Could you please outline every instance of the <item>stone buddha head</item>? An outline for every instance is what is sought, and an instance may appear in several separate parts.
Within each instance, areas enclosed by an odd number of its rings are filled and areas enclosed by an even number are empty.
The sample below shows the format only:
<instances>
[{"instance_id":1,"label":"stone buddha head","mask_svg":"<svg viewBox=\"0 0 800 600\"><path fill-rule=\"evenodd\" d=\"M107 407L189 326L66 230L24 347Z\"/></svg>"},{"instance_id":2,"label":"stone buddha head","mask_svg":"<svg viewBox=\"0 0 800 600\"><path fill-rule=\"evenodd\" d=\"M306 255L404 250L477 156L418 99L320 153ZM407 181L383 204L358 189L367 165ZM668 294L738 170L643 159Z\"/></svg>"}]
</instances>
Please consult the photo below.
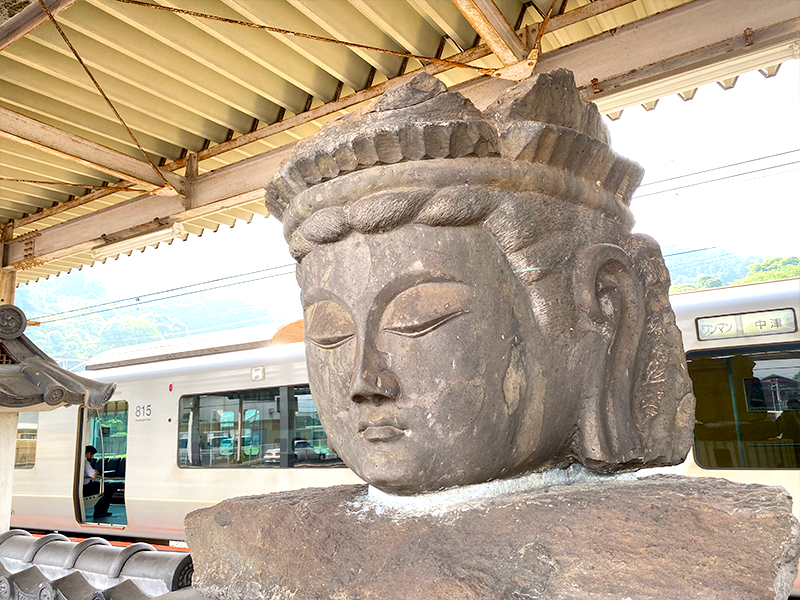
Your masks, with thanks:
<instances>
[{"instance_id":1,"label":"stone buddha head","mask_svg":"<svg viewBox=\"0 0 800 600\"><path fill-rule=\"evenodd\" d=\"M310 386L329 441L349 467L364 480L387 493L410 494L481 482L579 462L595 472L606 473L681 462L690 447L694 405L678 330L668 301L669 276L657 245L650 237L631 234L630 199L643 174L641 167L611 151L608 132L595 106L580 100L571 72L560 70L517 84L483 112L425 73L388 92L369 109L334 121L300 144L267 187L267 206L283 223L302 292Z\"/></svg>"}]
</instances>

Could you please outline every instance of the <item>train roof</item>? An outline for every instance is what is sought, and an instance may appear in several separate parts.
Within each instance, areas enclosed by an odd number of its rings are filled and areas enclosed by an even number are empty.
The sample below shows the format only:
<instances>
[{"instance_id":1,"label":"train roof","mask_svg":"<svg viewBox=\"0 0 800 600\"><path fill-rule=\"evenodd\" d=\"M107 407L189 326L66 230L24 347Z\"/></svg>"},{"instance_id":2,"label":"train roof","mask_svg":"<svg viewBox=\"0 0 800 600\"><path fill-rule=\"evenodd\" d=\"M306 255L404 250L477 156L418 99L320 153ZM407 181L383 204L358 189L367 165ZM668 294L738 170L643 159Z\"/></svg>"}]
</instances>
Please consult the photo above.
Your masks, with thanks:
<instances>
[{"instance_id":1,"label":"train roof","mask_svg":"<svg viewBox=\"0 0 800 600\"><path fill-rule=\"evenodd\" d=\"M794 306L800 303L800 277L786 279L727 286L676 293L670 295L670 302L676 313L680 310L690 307L692 311L698 313L703 311L703 307L707 306L714 309L721 307L741 309L735 312L742 312L750 310L749 306L762 306L766 303L778 303L782 301L789 306Z\"/></svg>"},{"instance_id":2,"label":"train roof","mask_svg":"<svg viewBox=\"0 0 800 600\"><path fill-rule=\"evenodd\" d=\"M97 355L89 360L86 365L86 371L92 371L141 364L254 349L302 341L304 332L302 319L287 323L267 324L192 336L158 341L112 349Z\"/></svg>"},{"instance_id":3,"label":"train roof","mask_svg":"<svg viewBox=\"0 0 800 600\"><path fill-rule=\"evenodd\" d=\"M670 301L675 313L676 321L682 333L685 351L693 351L720 348L773 345L800 342L800 334L797 328L797 316L800 312L800 278L779 280L699 290L671 295ZM791 311L784 319L784 324L790 327L777 330L773 333L765 330L756 333L744 331L718 332L701 336L704 324L717 325L729 321L735 324L736 318L732 320L727 317L755 318L759 315L767 320L770 316L784 318L783 311Z\"/></svg>"}]
</instances>

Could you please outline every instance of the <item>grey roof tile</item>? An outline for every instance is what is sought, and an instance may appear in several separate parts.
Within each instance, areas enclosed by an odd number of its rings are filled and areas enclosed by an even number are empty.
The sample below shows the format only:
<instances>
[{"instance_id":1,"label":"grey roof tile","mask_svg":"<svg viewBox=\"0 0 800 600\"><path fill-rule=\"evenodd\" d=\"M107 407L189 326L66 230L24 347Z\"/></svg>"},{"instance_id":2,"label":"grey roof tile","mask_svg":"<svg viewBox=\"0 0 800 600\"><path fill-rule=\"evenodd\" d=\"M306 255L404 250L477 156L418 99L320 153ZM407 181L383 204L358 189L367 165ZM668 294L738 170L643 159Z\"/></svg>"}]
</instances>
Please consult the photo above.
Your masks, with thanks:
<instances>
[{"instance_id":1,"label":"grey roof tile","mask_svg":"<svg viewBox=\"0 0 800 600\"><path fill-rule=\"evenodd\" d=\"M23 530L12 530L0 535L0 600L155 600L203 600L201 596L190 587L193 568L190 554L182 552L159 551L148 544L138 543L123 547L113 546L101 538L90 538L77 543L58 533L35 537Z\"/></svg>"}]
</instances>

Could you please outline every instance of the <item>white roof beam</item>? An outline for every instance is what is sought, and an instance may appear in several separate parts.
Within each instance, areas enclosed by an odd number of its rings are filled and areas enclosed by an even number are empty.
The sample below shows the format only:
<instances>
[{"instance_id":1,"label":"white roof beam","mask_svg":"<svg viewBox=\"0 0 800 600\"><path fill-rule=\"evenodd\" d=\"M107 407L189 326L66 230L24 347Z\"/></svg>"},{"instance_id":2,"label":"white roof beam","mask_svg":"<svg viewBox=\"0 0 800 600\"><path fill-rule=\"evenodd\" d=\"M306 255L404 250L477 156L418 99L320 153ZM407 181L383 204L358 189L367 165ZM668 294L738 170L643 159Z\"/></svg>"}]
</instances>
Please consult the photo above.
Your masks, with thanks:
<instances>
[{"instance_id":1,"label":"white roof beam","mask_svg":"<svg viewBox=\"0 0 800 600\"><path fill-rule=\"evenodd\" d=\"M35 200L18 193L10 192L3 188L3 197L0 201L0 206L7 209L18 211L24 214L28 214L35 211L52 206L52 203L45 200Z\"/></svg>"},{"instance_id":2,"label":"white roof beam","mask_svg":"<svg viewBox=\"0 0 800 600\"><path fill-rule=\"evenodd\" d=\"M402 0L385 0L378 2L363 0L348 0L354 6L374 24L393 38L408 52L421 56L434 57L438 48L442 35L417 13L415 9L407 2Z\"/></svg>"},{"instance_id":3,"label":"white roof beam","mask_svg":"<svg viewBox=\"0 0 800 600\"><path fill-rule=\"evenodd\" d=\"M162 11L101 0L84 0L98 9L145 33L175 51L213 70L226 78L276 104L298 113L305 104L307 93L271 72L261 72L256 64L220 43L199 28L176 15L166 14Z\"/></svg>"},{"instance_id":4,"label":"white roof beam","mask_svg":"<svg viewBox=\"0 0 800 600\"><path fill-rule=\"evenodd\" d=\"M0 55L0 67L3 79L40 94L52 97L63 103L118 122L102 97L74 58L62 55L49 49L32 49L38 44L31 39L27 39ZM169 107L159 108L159 104L153 96L115 78L103 78L103 89L117 108L121 111L132 130L150 134L183 147L200 146L207 137L221 142L226 133L225 129L189 115L189 120L183 108L174 108L174 119L168 119ZM23 52L23 44L29 47L28 53L40 56L41 60L36 62L28 61Z\"/></svg>"},{"instance_id":5,"label":"white roof beam","mask_svg":"<svg viewBox=\"0 0 800 600\"><path fill-rule=\"evenodd\" d=\"M217 51L232 51L242 56L308 94L326 101L333 99L339 81L312 62L295 52L287 52L286 46L265 31L258 31L252 28L177 13L177 15L201 31L209 35L226 48L217 47ZM241 20L241 16L226 5L220 4L213 7L215 16L237 20ZM161 0L161 4L172 8L187 10L197 9L199 5L177 0ZM153 10L143 8L139 10Z\"/></svg>"},{"instance_id":6,"label":"white roof beam","mask_svg":"<svg viewBox=\"0 0 800 600\"><path fill-rule=\"evenodd\" d=\"M400 52L405 51L387 34L381 30L364 15L350 5L326 0L287 0L292 6L305 15L323 29L328 32L329 36L337 39ZM372 52L355 48L349 49L377 70L388 76L392 76L396 74L402 62L401 58L391 55Z\"/></svg>"},{"instance_id":7,"label":"white roof beam","mask_svg":"<svg viewBox=\"0 0 800 600\"><path fill-rule=\"evenodd\" d=\"M25 213L4 208L4 207L0 206L0 217L5 218L12 220L20 217L24 215Z\"/></svg>"},{"instance_id":8,"label":"white roof beam","mask_svg":"<svg viewBox=\"0 0 800 600\"><path fill-rule=\"evenodd\" d=\"M25 87L9 82L4 77L5 73L0 70L0 84L3 89L0 105L32 118L41 120L77 135L85 136L106 146L127 154L138 152L136 146L119 123L109 112L109 117L102 117L59 100L58 96L49 93L45 95ZM150 156L172 158L179 156L182 147L164 140L155 138L128 123L136 132L139 143Z\"/></svg>"},{"instance_id":9,"label":"white roof beam","mask_svg":"<svg viewBox=\"0 0 800 600\"><path fill-rule=\"evenodd\" d=\"M0 25L0 52L19 39L20 39L32 31L37 27L50 19L39 4L38 0L34 0L26 7L21 11ZM72 5L77 0L45 0L45 4L52 14L55 15Z\"/></svg>"},{"instance_id":10,"label":"white roof beam","mask_svg":"<svg viewBox=\"0 0 800 600\"><path fill-rule=\"evenodd\" d=\"M361 89L369 76L370 66L345 46L264 31L286 46L316 64L337 79L354 89ZM287 2L246 2L242 0L221 0L227 5L245 18L255 23L321 37L329 37L326 31Z\"/></svg>"},{"instance_id":11,"label":"white roof beam","mask_svg":"<svg viewBox=\"0 0 800 600\"><path fill-rule=\"evenodd\" d=\"M437 0L411 0L411 3L421 15L433 25L446 33L461 50L472 47L476 40L476 32L452 2L441 2Z\"/></svg>"},{"instance_id":12,"label":"white roof beam","mask_svg":"<svg viewBox=\"0 0 800 600\"><path fill-rule=\"evenodd\" d=\"M52 182L58 182L68 187L69 194L74 195L83 188L88 188L92 186L100 186L110 178L103 175L89 176L63 169L56 169L47 165L12 155L8 155L4 153L2 171L3 175L17 179ZM68 186L74 184L79 187Z\"/></svg>"},{"instance_id":13,"label":"white roof beam","mask_svg":"<svg viewBox=\"0 0 800 600\"><path fill-rule=\"evenodd\" d=\"M168 80L188 86L194 93L207 96L218 102L223 112L232 109L263 121L272 122L280 109L277 105L235 82L226 76L185 54L176 52L168 46L137 29L131 28L121 21L85 2L80 2L60 18L61 22L67 24L75 31L82 33L86 39L102 44L99 54L113 54L104 52L104 48L109 48L126 57L131 63L118 62L118 68L124 72L138 71L137 63L161 74ZM227 127L236 130L240 129L231 123ZM91 55L98 54L90 49Z\"/></svg>"},{"instance_id":14,"label":"white roof beam","mask_svg":"<svg viewBox=\"0 0 800 600\"><path fill-rule=\"evenodd\" d=\"M146 161L139 160L108 148L84 138L61 130L10 110L0 107L0 136L24 145L74 162L117 178L144 186L150 189L158 189L164 187L164 182ZM162 169L161 173L171 186L180 191L183 187L181 177Z\"/></svg>"},{"instance_id":15,"label":"white roof beam","mask_svg":"<svg viewBox=\"0 0 800 600\"><path fill-rule=\"evenodd\" d=\"M26 161L28 163L39 165L42 170L53 173L57 173L68 172L102 181L108 180L107 175L92 169L84 167L72 161L56 157L51 154L42 152L24 145L15 143L10 141L3 141L2 155Z\"/></svg>"},{"instance_id":16,"label":"white roof beam","mask_svg":"<svg viewBox=\"0 0 800 600\"><path fill-rule=\"evenodd\" d=\"M505 66L510 66L527 58L529 52L524 45L493 0L452 0L457 7L484 41Z\"/></svg>"},{"instance_id":17,"label":"white roof beam","mask_svg":"<svg viewBox=\"0 0 800 600\"><path fill-rule=\"evenodd\" d=\"M218 141L224 139L228 129L246 131L252 123L253 117L232 110L229 106L200 93L169 77L102 44L97 40L74 30L62 21L62 25L74 46L81 49L82 59L95 75L104 74L103 89L117 107L126 106L138 110L143 106L151 107L164 106L151 111L170 115L168 121L202 137ZM74 64L76 60L56 32L42 28L27 37L26 41L35 42L65 57ZM88 89L89 81L82 69L68 69L54 64L55 76L70 83ZM49 64L49 60L43 54L39 62ZM206 124L201 119L211 122ZM30 49L29 54L36 52Z\"/></svg>"},{"instance_id":18,"label":"white roof beam","mask_svg":"<svg viewBox=\"0 0 800 600\"><path fill-rule=\"evenodd\" d=\"M17 230L28 227L32 224L51 219L69 220L82 206L96 201L98 204L109 203L105 198L115 193L108 190L98 190L72 199L43 210L40 212L18 220L14 222L14 228ZM114 196L115 201L119 196ZM40 197L48 198L45 195ZM116 204L116 201L109 204ZM130 186L133 184L126 184L125 185Z\"/></svg>"},{"instance_id":19,"label":"white roof beam","mask_svg":"<svg viewBox=\"0 0 800 600\"><path fill-rule=\"evenodd\" d=\"M57 199L48 198L41 194L34 196L26 193L22 193L8 185L0 185L0 192L2 192L2 200L0 200L0 204L4 203L8 201L19 205L29 207L24 212L29 213L50 207L57 202ZM9 182L0 182L4 184Z\"/></svg>"}]
</instances>

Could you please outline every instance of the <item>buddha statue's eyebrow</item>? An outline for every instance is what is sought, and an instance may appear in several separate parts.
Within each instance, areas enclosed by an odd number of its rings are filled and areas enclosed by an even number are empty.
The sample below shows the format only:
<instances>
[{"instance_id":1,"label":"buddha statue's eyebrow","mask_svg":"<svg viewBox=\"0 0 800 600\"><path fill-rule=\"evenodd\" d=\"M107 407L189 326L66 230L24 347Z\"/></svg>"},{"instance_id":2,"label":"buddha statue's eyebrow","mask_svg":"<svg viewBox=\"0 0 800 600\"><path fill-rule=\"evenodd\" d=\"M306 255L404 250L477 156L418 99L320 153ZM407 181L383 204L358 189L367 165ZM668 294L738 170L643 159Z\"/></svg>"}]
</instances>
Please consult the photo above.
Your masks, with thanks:
<instances>
[{"instance_id":1,"label":"buddha statue's eyebrow","mask_svg":"<svg viewBox=\"0 0 800 600\"><path fill-rule=\"evenodd\" d=\"M381 306L381 313L400 294L406 291L423 284L440 283L452 283L470 286L470 284L463 281L454 276L426 271L411 273L405 273L400 275L386 284L378 293L373 301L373 305Z\"/></svg>"},{"instance_id":2,"label":"buddha statue's eyebrow","mask_svg":"<svg viewBox=\"0 0 800 600\"><path fill-rule=\"evenodd\" d=\"M317 303L323 301L331 301L346 308L349 304L343 300L337 295L331 291L321 286L315 286L310 289L301 289L301 304L304 311Z\"/></svg>"}]
</instances>

